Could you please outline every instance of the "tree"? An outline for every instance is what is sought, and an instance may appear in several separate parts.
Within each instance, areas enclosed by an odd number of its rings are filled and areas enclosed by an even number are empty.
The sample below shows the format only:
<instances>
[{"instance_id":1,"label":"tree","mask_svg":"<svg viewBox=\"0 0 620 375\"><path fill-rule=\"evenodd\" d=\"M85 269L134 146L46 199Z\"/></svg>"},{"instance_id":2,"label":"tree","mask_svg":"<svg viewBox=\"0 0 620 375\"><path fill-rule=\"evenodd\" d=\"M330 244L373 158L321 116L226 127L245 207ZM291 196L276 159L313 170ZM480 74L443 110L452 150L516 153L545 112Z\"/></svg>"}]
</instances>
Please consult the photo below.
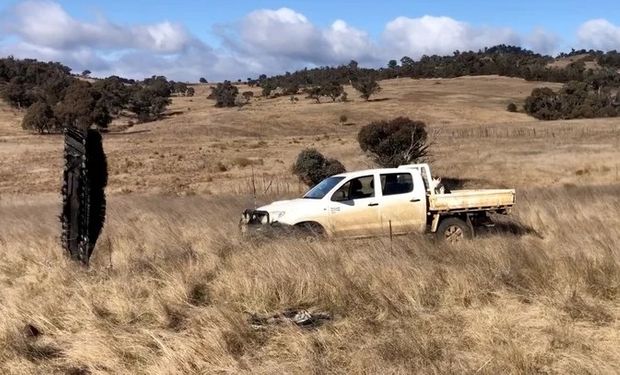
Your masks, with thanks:
<instances>
[{"instance_id":1,"label":"tree","mask_svg":"<svg viewBox=\"0 0 620 375\"><path fill-rule=\"evenodd\" d=\"M89 70L84 70L81 75L84 77L88 77L92 72Z\"/></svg>"},{"instance_id":2,"label":"tree","mask_svg":"<svg viewBox=\"0 0 620 375\"><path fill-rule=\"evenodd\" d=\"M271 95L272 91L276 89L277 87L273 81L264 79L266 80L261 80L260 86L262 89L262 96L267 98Z\"/></svg>"},{"instance_id":3,"label":"tree","mask_svg":"<svg viewBox=\"0 0 620 375\"><path fill-rule=\"evenodd\" d=\"M171 102L169 98L161 95L158 91L150 87L143 87L138 86L134 87L130 96L128 106L129 110L136 114L140 122L149 122L160 118L163 114L167 106Z\"/></svg>"},{"instance_id":4,"label":"tree","mask_svg":"<svg viewBox=\"0 0 620 375\"><path fill-rule=\"evenodd\" d=\"M331 82L324 84L321 88L321 94L327 96L331 98L333 102L344 93L344 89L342 85L336 81L331 81Z\"/></svg>"},{"instance_id":5,"label":"tree","mask_svg":"<svg viewBox=\"0 0 620 375\"><path fill-rule=\"evenodd\" d=\"M400 165L414 163L418 162L428 155L429 148L428 137L425 124L420 121L414 121L405 117L399 117L389 121L375 121L363 127L358 134L358 141L361 149L371 155L377 164L383 167L397 167Z\"/></svg>"},{"instance_id":6,"label":"tree","mask_svg":"<svg viewBox=\"0 0 620 375\"><path fill-rule=\"evenodd\" d=\"M300 179L304 183L309 186L314 186L326 178L337 174L346 172L344 165L336 159L327 158L315 149L304 149L298 156L295 163L292 168L292 173Z\"/></svg>"},{"instance_id":7,"label":"tree","mask_svg":"<svg viewBox=\"0 0 620 375\"><path fill-rule=\"evenodd\" d=\"M75 126L85 129L94 124L100 127L106 127L111 121L111 117L105 105L99 102L101 98L101 94L93 88L88 82L76 80L68 88L62 101L56 105L55 111L55 115L62 127L71 126Z\"/></svg>"},{"instance_id":8,"label":"tree","mask_svg":"<svg viewBox=\"0 0 620 375\"><path fill-rule=\"evenodd\" d=\"M398 66L398 62L395 60L390 60L388 63L388 68L391 69L396 69Z\"/></svg>"},{"instance_id":9,"label":"tree","mask_svg":"<svg viewBox=\"0 0 620 375\"><path fill-rule=\"evenodd\" d=\"M127 106L131 92L129 87L124 83L122 79L116 76L112 76L104 79L95 81L92 85L92 89L99 93L99 105L105 106L110 114L113 116L117 116Z\"/></svg>"},{"instance_id":10,"label":"tree","mask_svg":"<svg viewBox=\"0 0 620 375\"><path fill-rule=\"evenodd\" d=\"M372 77L366 77L353 82L353 87L362 94L359 96L365 99L365 100L369 100L371 96L381 91L381 88L377 81Z\"/></svg>"},{"instance_id":11,"label":"tree","mask_svg":"<svg viewBox=\"0 0 620 375\"><path fill-rule=\"evenodd\" d=\"M49 133L57 129L57 123L52 109L46 102L38 101L29 107L22 121L22 128L25 130L33 130L42 133L47 132Z\"/></svg>"},{"instance_id":12,"label":"tree","mask_svg":"<svg viewBox=\"0 0 620 375\"><path fill-rule=\"evenodd\" d=\"M233 85L230 81L226 81L223 83L218 83L217 86L211 89L216 102L215 107L234 107L237 96L239 92L237 87Z\"/></svg>"},{"instance_id":13,"label":"tree","mask_svg":"<svg viewBox=\"0 0 620 375\"><path fill-rule=\"evenodd\" d=\"M308 98L316 100L317 104L321 103L320 102L320 98L323 93L323 91L322 87L318 86L312 86L304 88L304 92L307 94L307 98Z\"/></svg>"},{"instance_id":14,"label":"tree","mask_svg":"<svg viewBox=\"0 0 620 375\"><path fill-rule=\"evenodd\" d=\"M242 93L242 95L246 101L246 103L249 103L250 101L254 96L254 92L250 91L246 91Z\"/></svg>"},{"instance_id":15,"label":"tree","mask_svg":"<svg viewBox=\"0 0 620 375\"><path fill-rule=\"evenodd\" d=\"M209 82L205 79L207 78L201 77L199 80L199 82L203 84L207 84Z\"/></svg>"}]
</instances>

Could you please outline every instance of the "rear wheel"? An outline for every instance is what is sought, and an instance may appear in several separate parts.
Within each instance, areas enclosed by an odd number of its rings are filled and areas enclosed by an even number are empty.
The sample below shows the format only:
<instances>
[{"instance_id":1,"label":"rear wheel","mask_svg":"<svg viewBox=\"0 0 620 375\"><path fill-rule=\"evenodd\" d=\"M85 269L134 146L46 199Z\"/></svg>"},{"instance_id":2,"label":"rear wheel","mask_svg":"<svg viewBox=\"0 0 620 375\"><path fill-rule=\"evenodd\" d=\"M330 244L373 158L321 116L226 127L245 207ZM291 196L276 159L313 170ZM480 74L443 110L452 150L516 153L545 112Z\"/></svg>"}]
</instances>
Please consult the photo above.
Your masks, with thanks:
<instances>
[{"instance_id":1,"label":"rear wheel","mask_svg":"<svg viewBox=\"0 0 620 375\"><path fill-rule=\"evenodd\" d=\"M440 223L436 233L437 239L444 242L451 243L458 243L473 237L473 232L471 226L464 221L458 218L453 217L445 219Z\"/></svg>"}]
</instances>

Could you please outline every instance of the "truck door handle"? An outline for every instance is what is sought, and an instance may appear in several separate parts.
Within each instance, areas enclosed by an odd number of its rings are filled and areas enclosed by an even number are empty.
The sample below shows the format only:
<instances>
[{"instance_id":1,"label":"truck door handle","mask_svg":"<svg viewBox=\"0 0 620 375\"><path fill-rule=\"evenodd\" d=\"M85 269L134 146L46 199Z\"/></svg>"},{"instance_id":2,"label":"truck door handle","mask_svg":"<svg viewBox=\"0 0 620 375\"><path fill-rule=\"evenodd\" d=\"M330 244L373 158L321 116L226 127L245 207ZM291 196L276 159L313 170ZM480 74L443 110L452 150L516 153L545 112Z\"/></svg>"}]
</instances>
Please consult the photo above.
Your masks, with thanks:
<instances>
[{"instance_id":1,"label":"truck door handle","mask_svg":"<svg viewBox=\"0 0 620 375\"><path fill-rule=\"evenodd\" d=\"M368 206L377 206L380 204L376 203L372 203L368 204Z\"/></svg>"},{"instance_id":2,"label":"truck door handle","mask_svg":"<svg viewBox=\"0 0 620 375\"><path fill-rule=\"evenodd\" d=\"M419 202L422 200L418 198L413 198L415 199L411 199L410 202Z\"/></svg>"}]
</instances>

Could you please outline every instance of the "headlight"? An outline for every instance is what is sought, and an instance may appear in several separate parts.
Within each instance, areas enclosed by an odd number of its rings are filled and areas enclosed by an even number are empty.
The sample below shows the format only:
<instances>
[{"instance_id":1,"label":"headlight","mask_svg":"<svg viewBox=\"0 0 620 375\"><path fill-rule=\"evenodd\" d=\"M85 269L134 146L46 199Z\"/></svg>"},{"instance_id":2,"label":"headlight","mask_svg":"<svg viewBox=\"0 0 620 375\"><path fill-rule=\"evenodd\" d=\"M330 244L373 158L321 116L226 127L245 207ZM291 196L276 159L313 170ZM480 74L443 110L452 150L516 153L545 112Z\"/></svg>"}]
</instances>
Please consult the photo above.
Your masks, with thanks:
<instances>
[{"instance_id":1,"label":"headlight","mask_svg":"<svg viewBox=\"0 0 620 375\"><path fill-rule=\"evenodd\" d=\"M285 211L272 211L274 212L270 212L270 218L272 222L276 222L277 221L285 215Z\"/></svg>"}]
</instances>

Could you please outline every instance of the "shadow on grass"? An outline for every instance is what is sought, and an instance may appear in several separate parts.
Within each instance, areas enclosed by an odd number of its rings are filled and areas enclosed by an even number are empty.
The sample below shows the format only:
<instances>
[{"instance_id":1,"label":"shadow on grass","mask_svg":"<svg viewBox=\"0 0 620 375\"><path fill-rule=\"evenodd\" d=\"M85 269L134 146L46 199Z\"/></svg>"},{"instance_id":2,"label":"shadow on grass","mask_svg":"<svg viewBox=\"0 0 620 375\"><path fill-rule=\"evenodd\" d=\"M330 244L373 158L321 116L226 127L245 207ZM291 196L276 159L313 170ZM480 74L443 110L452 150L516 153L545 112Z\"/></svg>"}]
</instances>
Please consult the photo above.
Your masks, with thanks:
<instances>
[{"instance_id":1,"label":"shadow on grass","mask_svg":"<svg viewBox=\"0 0 620 375\"><path fill-rule=\"evenodd\" d=\"M519 222L514 219L500 218L495 218L494 216L493 221L494 226L487 228L484 227L477 229L477 235L482 237L500 235L507 235L520 237L522 236L531 235L541 239L544 238L537 230L530 226Z\"/></svg>"}]
</instances>

